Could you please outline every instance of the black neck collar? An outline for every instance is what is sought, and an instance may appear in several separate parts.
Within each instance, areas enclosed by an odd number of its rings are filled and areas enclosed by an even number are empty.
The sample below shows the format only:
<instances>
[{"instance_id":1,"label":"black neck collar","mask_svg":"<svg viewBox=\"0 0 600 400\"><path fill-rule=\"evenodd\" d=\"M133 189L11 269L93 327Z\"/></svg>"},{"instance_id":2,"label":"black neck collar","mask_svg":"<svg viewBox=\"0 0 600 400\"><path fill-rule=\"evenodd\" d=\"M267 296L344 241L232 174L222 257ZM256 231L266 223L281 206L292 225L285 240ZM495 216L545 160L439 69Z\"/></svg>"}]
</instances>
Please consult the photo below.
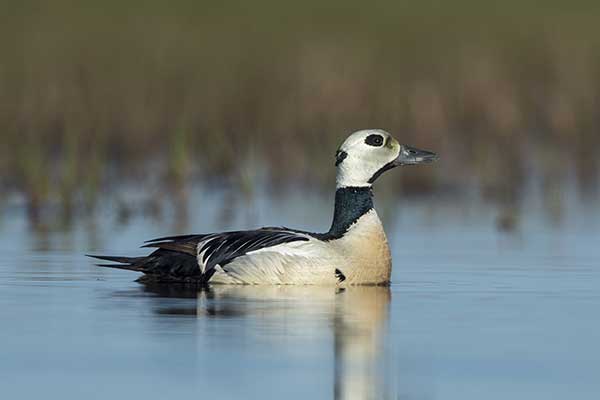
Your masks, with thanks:
<instances>
[{"instance_id":1,"label":"black neck collar","mask_svg":"<svg viewBox=\"0 0 600 400\"><path fill-rule=\"evenodd\" d=\"M359 218L373 208L373 194L371 186L367 187L343 187L336 190L333 222L329 231L325 236L329 239L336 239L341 237L346 233L350 226L356 222Z\"/></svg>"}]
</instances>

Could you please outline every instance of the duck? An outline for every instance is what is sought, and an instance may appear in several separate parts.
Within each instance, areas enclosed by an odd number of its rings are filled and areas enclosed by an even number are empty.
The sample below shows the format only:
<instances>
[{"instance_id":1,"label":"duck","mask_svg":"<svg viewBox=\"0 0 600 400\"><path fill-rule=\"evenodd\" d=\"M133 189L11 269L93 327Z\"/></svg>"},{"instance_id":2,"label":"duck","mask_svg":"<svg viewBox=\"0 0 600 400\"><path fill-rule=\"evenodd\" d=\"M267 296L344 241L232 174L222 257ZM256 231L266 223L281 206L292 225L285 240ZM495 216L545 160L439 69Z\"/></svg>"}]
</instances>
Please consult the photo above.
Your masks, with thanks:
<instances>
[{"instance_id":1,"label":"duck","mask_svg":"<svg viewBox=\"0 0 600 400\"><path fill-rule=\"evenodd\" d=\"M161 237L146 241L142 247L154 249L148 256L134 257L87 255L92 258L111 262L96 265L106 267L142 272L141 282L172 283L264 285L323 285L327 286L366 285L388 285L391 279L392 257L383 225L374 207L373 183L385 172L397 167L429 163L438 159L437 155L433 152L401 144L389 133L381 129L363 129L355 132L345 139L335 154L336 180L335 202L331 226L326 233L316 233L284 227L269 226L256 229Z\"/></svg>"}]
</instances>

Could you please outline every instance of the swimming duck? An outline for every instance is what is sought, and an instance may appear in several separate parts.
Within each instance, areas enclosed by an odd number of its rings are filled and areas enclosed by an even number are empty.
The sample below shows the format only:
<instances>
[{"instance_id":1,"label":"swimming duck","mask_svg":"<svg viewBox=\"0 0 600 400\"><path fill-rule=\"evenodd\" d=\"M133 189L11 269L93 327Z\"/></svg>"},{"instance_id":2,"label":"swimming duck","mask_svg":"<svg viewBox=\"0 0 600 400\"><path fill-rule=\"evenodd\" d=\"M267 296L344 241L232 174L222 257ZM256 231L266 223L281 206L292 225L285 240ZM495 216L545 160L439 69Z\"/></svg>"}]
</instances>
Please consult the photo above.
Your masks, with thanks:
<instances>
[{"instance_id":1,"label":"swimming duck","mask_svg":"<svg viewBox=\"0 0 600 400\"><path fill-rule=\"evenodd\" d=\"M330 230L325 233L315 233L282 227L265 227L254 230L163 237L147 241L143 247L156 249L150 255L141 257L90 256L99 259L117 263L98 266L138 271L144 274L140 281L241 284L385 285L389 283L392 267L390 250L382 224L373 206L372 185L382 173L398 166L428 163L437 159L436 154L401 144L385 131L377 129L355 131L342 144L334 155L337 169L334 214Z\"/></svg>"}]
</instances>

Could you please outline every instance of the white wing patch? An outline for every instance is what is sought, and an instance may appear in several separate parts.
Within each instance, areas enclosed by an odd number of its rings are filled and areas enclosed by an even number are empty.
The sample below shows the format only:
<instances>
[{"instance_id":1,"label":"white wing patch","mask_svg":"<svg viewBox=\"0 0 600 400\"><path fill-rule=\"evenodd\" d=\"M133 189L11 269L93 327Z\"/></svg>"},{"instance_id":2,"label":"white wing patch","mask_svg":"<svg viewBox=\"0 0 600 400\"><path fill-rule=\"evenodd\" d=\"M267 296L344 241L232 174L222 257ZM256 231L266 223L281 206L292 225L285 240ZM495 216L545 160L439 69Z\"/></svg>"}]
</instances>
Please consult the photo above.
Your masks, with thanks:
<instances>
[{"instance_id":1,"label":"white wing patch","mask_svg":"<svg viewBox=\"0 0 600 400\"><path fill-rule=\"evenodd\" d=\"M262 228L254 231L238 231L207 235L196 246L196 258L200 269L203 274L212 274L214 269L218 266L222 267L241 257L259 250L275 248L281 245L302 242L306 243L312 239L309 235L283 228Z\"/></svg>"},{"instance_id":2,"label":"white wing patch","mask_svg":"<svg viewBox=\"0 0 600 400\"><path fill-rule=\"evenodd\" d=\"M335 284L337 279L335 275L336 256L331 257L329 251L323 251L323 243L311 237L310 241L301 241L282 244L253 251L237 258L224 266L220 266L210 282L217 283L264 284Z\"/></svg>"}]
</instances>

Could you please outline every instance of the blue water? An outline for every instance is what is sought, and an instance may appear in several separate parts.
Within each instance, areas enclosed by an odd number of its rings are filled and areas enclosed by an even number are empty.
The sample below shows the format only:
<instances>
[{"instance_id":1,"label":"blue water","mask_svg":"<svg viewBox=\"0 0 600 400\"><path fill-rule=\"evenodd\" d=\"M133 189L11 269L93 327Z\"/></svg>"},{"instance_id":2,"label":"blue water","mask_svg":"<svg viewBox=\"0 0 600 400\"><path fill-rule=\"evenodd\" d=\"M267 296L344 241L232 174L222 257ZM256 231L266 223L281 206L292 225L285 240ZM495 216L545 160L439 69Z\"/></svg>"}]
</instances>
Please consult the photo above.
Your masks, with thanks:
<instances>
[{"instance_id":1,"label":"blue water","mask_svg":"<svg viewBox=\"0 0 600 400\"><path fill-rule=\"evenodd\" d=\"M69 229L50 227L42 234L31 231L16 209L6 213L0 226L0 381L3 399L51 398L72 399L138 398L157 399L169 398L404 399L588 399L600 396L600 261L598 220L574 209L559 226L530 213L513 233L497 232L492 210L482 206L459 212L445 207L383 201L382 208L395 262L391 288L350 288L342 291L331 288L293 287L214 287L205 292L178 286L145 286L135 282L136 273L95 268L84 252L143 254L137 247L145 239L177 232L168 215L159 220L136 216L125 224L117 222L110 210L100 214L95 225L82 220ZM236 227L279 224L318 229L328 220L329 206L299 206L292 197L257 201L253 213L235 216L225 222L217 216L218 199L203 199L203 214L192 214L188 229L199 232Z\"/></svg>"}]
</instances>

